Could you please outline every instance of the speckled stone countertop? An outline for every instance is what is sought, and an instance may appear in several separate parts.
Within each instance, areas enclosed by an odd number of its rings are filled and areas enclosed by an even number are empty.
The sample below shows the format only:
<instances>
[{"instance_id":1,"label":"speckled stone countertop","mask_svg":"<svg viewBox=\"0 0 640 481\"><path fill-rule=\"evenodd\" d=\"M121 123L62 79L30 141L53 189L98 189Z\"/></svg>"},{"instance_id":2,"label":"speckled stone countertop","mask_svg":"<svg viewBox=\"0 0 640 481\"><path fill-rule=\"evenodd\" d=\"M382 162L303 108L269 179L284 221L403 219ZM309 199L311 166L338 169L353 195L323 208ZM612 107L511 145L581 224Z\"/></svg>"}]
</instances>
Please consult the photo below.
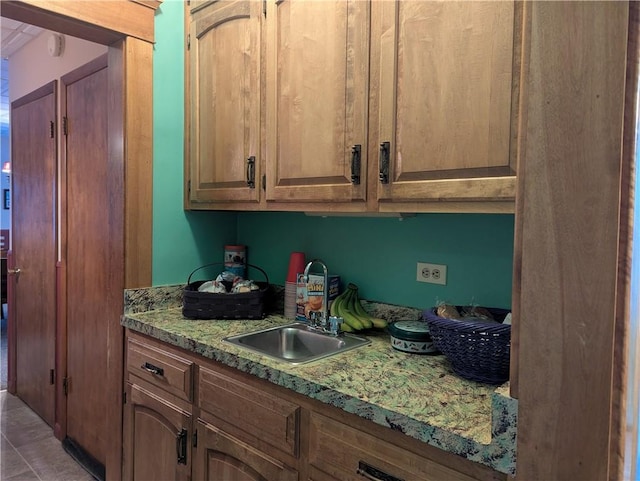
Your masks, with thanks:
<instances>
[{"instance_id":1,"label":"speckled stone countertop","mask_svg":"<svg viewBox=\"0 0 640 481\"><path fill-rule=\"evenodd\" d=\"M293 322L280 315L270 315L261 320L192 320L184 318L181 311L181 286L168 286L125 291L125 314L122 318L122 326L235 368L403 433L431 445L511 475L515 474L517 401L508 396L508 385L497 387L465 380L454 374L445 357L408 354L392 349L388 334L381 332L367 333L370 345L310 363L294 366L265 357L222 341L223 337ZM419 319L420 310L370 304L367 309L390 321L400 319Z\"/></svg>"}]
</instances>

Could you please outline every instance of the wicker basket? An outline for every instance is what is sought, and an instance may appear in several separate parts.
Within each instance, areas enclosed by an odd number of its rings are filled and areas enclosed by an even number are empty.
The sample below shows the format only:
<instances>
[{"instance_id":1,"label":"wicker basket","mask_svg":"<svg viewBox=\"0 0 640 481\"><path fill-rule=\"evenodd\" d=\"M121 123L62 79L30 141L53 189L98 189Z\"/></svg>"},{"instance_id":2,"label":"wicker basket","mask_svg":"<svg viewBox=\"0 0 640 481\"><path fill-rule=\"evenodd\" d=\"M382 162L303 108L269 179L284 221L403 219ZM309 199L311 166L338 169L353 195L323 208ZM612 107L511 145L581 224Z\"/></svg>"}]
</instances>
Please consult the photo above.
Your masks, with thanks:
<instances>
[{"instance_id":1,"label":"wicker basket","mask_svg":"<svg viewBox=\"0 0 640 481\"><path fill-rule=\"evenodd\" d=\"M502 323L510 310L491 308L486 308L500 324L468 320L453 320L440 317L435 314L436 307L423 312L423 318L427 321L434 344L447 358L450 362L454 371L463 378L475 381L491 384L501 384L509 380L509 369L511 330L511 325Z\"/></svg>"},{"instance_id":2,"label":"wicker basket","mask_svg":"<svg viewBox=\"0 0 640 481\"><path fill-rule=\"evenodd\" d=\"M265 315L265 299L269 286L269 280L265 271L257 266L248 264L246 266L259 270L265 278L265 282L254 281L261 289L243 293L219 293L201 292L197 290L206 280L190 282L194 273L204 268L225 263L214 263L201 266L190 273L183 294L183 305L182 312L184 317L192 319L262 319Z\"/></svg>"}]
</instances>

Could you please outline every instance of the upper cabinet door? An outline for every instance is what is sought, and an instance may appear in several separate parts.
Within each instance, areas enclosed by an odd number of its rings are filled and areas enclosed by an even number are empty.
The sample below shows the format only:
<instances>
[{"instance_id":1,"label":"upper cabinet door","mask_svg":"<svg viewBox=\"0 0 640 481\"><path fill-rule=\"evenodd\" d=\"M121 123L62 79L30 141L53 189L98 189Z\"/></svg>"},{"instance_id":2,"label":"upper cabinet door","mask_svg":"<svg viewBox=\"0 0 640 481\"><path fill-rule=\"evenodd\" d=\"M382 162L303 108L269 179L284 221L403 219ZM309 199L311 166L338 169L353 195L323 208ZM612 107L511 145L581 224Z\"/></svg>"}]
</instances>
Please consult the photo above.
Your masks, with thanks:
<instances>
[{"instance_id":1,"label":"upper cabinet door","mask_svg":"<svg viewBox=\"0 0 640 481\"><path fill-rule=\"evenodd\" d=\"M269 0L267 7L266 69L267 73L266 161L267 167L266 198L271 201L348 202L365 200L366 190L370 2L357 0L329 1Z\"/></svg>"},{"instance_id":2,"label":"upper cabinet door","mask_svg":"<svg viewBox=\"0 0 640 481\"><path fill-rule=\"evenodd\" d=\"M504 1L481 2L469 1L452 2L412 1L375 2L374 24L379 65L375 65L378 75L372 78L372 92L378 106L378 133L375 145L379 150L379 169L378 199L407 201L452 200L464 201L483 200L512 200L515 196L515 143L513 137L517 99L517 73L514 68L514 22L516 13L514 2Z\"/></svg>"},{"instance_id":3,"label":"upper cabinet door","mask_svg":"<svg viewBox=\"0 0 640 481\"><path fill-rule=\"evenodd\" d=\"M199 202L210 204L232 202L259 202L261 166L260 159L260 114L261 110L260 77L262 3L250 0L237 0L222 2L200 2L190 18L189 72L190 80L190 184L189 200L193 206Z\"/></svg>"}]
</instances>

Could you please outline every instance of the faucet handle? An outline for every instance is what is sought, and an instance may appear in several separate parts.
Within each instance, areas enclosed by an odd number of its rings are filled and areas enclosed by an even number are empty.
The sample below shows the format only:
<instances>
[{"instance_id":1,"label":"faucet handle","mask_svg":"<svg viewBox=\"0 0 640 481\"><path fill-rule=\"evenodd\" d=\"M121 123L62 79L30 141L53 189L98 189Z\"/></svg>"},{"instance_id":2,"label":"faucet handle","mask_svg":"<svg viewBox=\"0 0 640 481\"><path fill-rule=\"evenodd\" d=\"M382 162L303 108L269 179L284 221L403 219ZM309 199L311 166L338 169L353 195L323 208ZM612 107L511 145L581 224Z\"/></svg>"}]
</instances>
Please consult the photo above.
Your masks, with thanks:
<instances>
[{"instance_id":1,"label":"faucet handle","mask_svg":"<svg viewBox=\"0 0 640 481\"><path fill-rule=\"evenodd\" d=\"M324 319L323 318L324 313L321 311L310 311L309 314L309 318L313 326L318 326L322 324Z\"/></svg>"},{"instance_id":2,"label":"faucet handle","mask_svg":"<svg viewBox=\"0 0 640 481\"><path fill-rule=\"evenodd\" d=\"M329 329L332 335L338 335L340 332L340 326L344 321L342 317L333 316L329 316Z\"/></svg>"}]
</instances>

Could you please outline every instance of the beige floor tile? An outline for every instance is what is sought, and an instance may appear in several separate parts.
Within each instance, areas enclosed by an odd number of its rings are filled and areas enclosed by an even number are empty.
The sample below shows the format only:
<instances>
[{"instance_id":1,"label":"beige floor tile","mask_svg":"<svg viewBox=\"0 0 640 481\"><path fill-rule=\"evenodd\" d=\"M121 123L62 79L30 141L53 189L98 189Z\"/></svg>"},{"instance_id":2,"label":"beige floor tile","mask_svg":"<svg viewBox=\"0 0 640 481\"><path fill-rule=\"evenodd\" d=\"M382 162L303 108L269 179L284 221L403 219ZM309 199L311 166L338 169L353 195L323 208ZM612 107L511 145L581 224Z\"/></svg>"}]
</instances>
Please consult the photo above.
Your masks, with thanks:
<instances>
[{"instance_id":1,"label":"beige floor tile","mask_svg":"<svg viewBox=\"0 0 640 481\"><path fill-rule=\"evenodd\" d=\"M23 408L28 406L25 403L17 397L10 394L5 390L0 391L0 411L3 413L10 410L18 408Z\"/></svg>"},{"instance_id":2,"label":"beige floor tile","mask_svg":"<svg viewBox=\"0 0 640 481\"><path fill-rule=\"evenodd\" d=\"M2 413L2 421L0 427L0 431L16 449L28 443L46 438L53 437L53 431L39 416L26 406L14 408Z\"/></svg>"},{"instance_id":3,"label":"beige floor tile","mask_svg":"<svg viewBox=\"0 0 640 481\"><path fill-rule=\"evenodd\" d=\"M14 448L6 439L4 436L1 436L0 449L0 480L7 480L26 473L32 473L31 469L25 461Z\"/></svg>"},{"instance_id":4,"label":"beige floor tile","mask_svg":"<svg viewBox=\"0 0 640 481\"><path fill-rule=\"evenodd\" d=\"M16 448L30 466L33 471L43 480L50 481L88 481L93 479L92 476L64 451L60 442L53 437L49 437L26 444L20 448Z\"/></svg>"},{"instance_id":5,"label":"beige floor tile","mask_svg":"<svg viewBox=\"0 0 640 481\"><path fill-rule=\"evenodd\" d=\"M0 391L0 427L2 444L0 446L0 481L92 481L93 477L64 450L60 441L55 438L51 428L24 403L18 398L4 391Z\"/></svg>"},{"instance_id":6,"label":"beige floor tile","mask_svg":"<svg viewBox=\"0 0 640 481\"><path fill-rule=\"evenodd\" d=\"M36 474L33 471L29 470L29 471L22 473L6 478L2 478L1 477L2 481L50 481L48 480L40 480Z\"/></svg>"}]
</instances>

